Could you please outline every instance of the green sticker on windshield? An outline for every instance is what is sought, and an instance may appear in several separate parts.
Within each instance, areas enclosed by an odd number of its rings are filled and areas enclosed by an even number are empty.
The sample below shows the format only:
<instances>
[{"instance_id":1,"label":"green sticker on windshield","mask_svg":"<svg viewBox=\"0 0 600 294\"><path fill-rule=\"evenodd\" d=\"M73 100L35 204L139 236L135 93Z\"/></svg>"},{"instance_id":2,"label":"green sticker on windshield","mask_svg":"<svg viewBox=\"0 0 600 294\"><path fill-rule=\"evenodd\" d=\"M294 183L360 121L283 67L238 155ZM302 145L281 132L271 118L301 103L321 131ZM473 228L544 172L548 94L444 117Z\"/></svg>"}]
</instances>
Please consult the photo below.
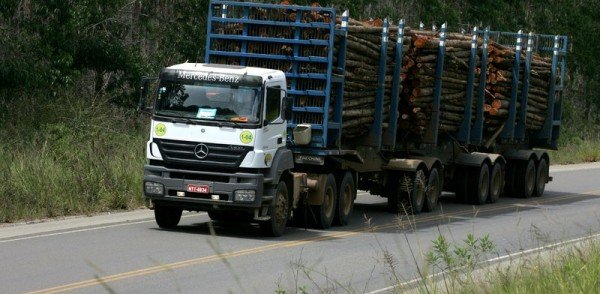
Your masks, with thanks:
<instances>
[{"instance_id":1,"label":"green sticker on windshield","mask_svg":"<svg viewBox=\"0 0 600 294\"><path fill-rule=\"evenodd\" d=\"M253 134L251 132L246 130L247 131L243 131L240 135L240 139L242 143L247 144L251 143L253 139Z\"/></svg>"},{"instance_id":2,"label":"green sticker on windshield","mask_svg":"<svg viewBox=\"0 0 600 294\"><path fill-rule=\"evenodd\" d=\"M166 126L164 124L160 123L155 126L155 134L160 137L165 135L166 133Z\"/></svg>"}]
</instances>

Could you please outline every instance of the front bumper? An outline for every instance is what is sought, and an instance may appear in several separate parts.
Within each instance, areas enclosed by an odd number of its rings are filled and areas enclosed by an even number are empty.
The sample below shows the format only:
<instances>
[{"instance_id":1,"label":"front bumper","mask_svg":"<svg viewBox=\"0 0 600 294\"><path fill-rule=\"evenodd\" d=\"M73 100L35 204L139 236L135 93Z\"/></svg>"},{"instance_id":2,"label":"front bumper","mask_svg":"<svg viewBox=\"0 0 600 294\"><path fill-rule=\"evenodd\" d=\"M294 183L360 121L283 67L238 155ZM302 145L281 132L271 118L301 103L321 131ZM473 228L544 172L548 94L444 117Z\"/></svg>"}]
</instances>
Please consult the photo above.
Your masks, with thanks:
<instances>
[{"instance_id":1,"label":"front bumper","mask_svg":"<svg viewBox=\"0 0 600 294\"><path fill-rule=\"evenodd\" d=\"M252 209L261 207L264 201L268 201L273 198L264 195L264 175L262 174L235 172L237 173L229 173L173 169L161 166L147 165L144 168L144 186L146 182L154 182L164 185L164 195L158 195L147 194L144 189L144 196L152 201L184 208L191 210L210 210L230 208L242 210ZM251 202L234 201L234 192L237 190L256 190L255 199ZM204 194L187 192L187 187L189 184L196 185L205 185L209 187L209 194ZM185 196L178 196L179 192L185 192Z\"/></svg>"}]
</instances>

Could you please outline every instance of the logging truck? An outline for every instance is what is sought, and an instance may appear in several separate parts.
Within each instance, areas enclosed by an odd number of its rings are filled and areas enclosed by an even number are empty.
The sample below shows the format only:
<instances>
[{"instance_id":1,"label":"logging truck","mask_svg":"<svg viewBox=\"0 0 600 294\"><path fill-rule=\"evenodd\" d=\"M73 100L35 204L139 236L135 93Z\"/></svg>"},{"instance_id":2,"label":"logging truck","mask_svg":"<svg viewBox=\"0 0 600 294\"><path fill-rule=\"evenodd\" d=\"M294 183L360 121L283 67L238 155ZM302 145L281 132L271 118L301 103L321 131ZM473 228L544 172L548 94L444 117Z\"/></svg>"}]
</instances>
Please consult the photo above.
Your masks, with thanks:
<instances>
[{"instance_id":1,"label":"logging truck","mask_svg":"<svg viewBox=\"0 0 600 294\"><path fill-rule=\"evenodd\" d=\"M376 20L360 21L350 18L348 10L339 15L335 8L211 0L208 17L204 63L183 63L164 68L156 78L143 78L139 108L151 114L151 128L146 148L147 163L144 168L143 191L153 210L159 228L177 227L183 211L207 211L212 220L257 222L266 236L281 236L287 225L297 222L321 229L348 224L358 189L387 198L389 212L414 214L436 210L442 191L454 192L459 201L477 205L495 202L502 195L509 197L540 197L550 179L548 149L556 149L560 127L567 38L563 36L502 32L473 28L465 32L450 32L445 25L430 30L405 27L403 21Z\"/></svg>"}]
</instances>

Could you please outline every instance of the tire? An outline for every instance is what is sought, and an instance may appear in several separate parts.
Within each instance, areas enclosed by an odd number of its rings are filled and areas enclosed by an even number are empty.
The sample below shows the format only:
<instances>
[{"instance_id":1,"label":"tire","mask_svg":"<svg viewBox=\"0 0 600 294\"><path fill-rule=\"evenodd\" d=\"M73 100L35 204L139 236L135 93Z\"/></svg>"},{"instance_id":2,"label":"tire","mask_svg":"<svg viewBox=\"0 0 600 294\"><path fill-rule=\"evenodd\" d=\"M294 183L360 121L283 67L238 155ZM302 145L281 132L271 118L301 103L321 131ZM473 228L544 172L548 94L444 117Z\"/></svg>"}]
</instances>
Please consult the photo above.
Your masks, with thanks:
<instances>
[{"instance_id":1,"label":"tire","mask_svg":"<svg viewBox=\"0 0 600 294\"><path fill-rule=\"evenodd\" d=\"M485 204L488 198L490 185L490 173L489 164L483 163L480 168L470 169L468 173L469 183L467 188L468 192L468 199L471 204L480 205Z\"/></svg>"},{"instance_id":2,"label":"tire","mask_svg":"<svg viewBox=\"0 0 600 294\"><path fill-rule=\"evenodd\" d=\"M489 195L486 201L490 203L495 203L499 198L503 190L504 184L504 178L502 170L502 164L497 163L493 165L492 171L490 176Z\"/></svg>"},{"instance_id":3,"label":"tire","mask_svg":"<svg viewBox=\"0 0 600 294\"><path fill-rule=\"evenodd\" d=\"M393 213L403 213L404 211L402 200L408 197L403 185L402 186L403 180L410 174L399 172L401 173L392 172L388 171L388 180L385 188L385 192L387 199L387 208L388 212Z\"/></svg>"},{"instance_id":4,"label":"tire","mask_svg":"<svg viewBox=\"0 0 600 294\"><path fill-rule=\"evenodd\" d=\"M425 201L426 195L426 190L427 180L425 176L425 172L420 168L415 174L414 172L412 189L413 190L409 191L408 199L405 199L405 204L408 212L414 215L418 214L422 212Z\"/></svg>"},{"instance_id":5,"label":"tire","mask_svg":"<svg viewBox=\"0 0 600 294\"><path fill-rule=\"evenodd\" d=\"M335 178L332 174L328 174L324 189L323 202L321 205L317 205L311 206L314 214L315 227L319 229L327 229L331 227L335 215L337 198L337 192Z\"/></svg>"},{"instance_id":6,"label":"tire","mask_svg":"<svg viewBox=\"0 0 600 294\"><path fill-rule=\"evenodd\" d=\"M155 218L157 225L161 228L166 229L175 228L180 221L182 214L183 209L179 208L173 207L155 204L154 211Z\"/></svg>"},{"instance_id":7,"label":"tire","mask_svg":"<svg viewBox=\"0 0 600 294\"><path fill-rule=\"evenodd\" d=\"M341 180L339 188L336 213L334 219L334 224L344 226L348 224L350 216L352 212L355 198L356 198L356 189L354 184L354 180L350 172L346 172Z\"/></svg>"},{"instance_id":8,"label":"tire","mask_svg":"<svg viewBox=\"0 0 600 294\"><path fill-rule=\"evenodd\" d=\"M439 173L437 168L434 168L430 171L427 183L426 195L426 199L423 207L423 211L427 212L431 212L437 210L439 198L441 194L442 190L442 186Z\"/></svg>"},{"instance_id":9,"label":"tire","mask_svg":"<svg viewBox=\"0 0 600 294\"><path fill-rule=\"evenodd\" d=\"M533 159L529 159L528 161L523 162L519 162L516 166L514 177L514 196L522 198L529 198L532 196L535 189L536 175L536 168Z\"/></svg>"},{"instance_id":10,"label":"tire","mask_svg":"<svg viewBox=\"0 0 600 294\"><path fill-rule=\"evenodd\" d=\"M263 235L271 237L278 237L283 235L289 216L289 195L287 186L284 181L280 181L277 186L275 196L268 209L267 215L271 218L267 221L261 222L260 225Z\"/></svg>"},{"instance_id":11,"label":"tire","mask_svg":"<svg viewBox=\"0 0 600 294\"><path fill-rule=\"evenodd\" d=\"M534 197L541 197L543 194L545 190L545 186L548 180L549 176L549 168L547 160L544 158L542 158L537 165L536 174L536 181L535 188L533 194Z\"/></svg>"}]
</instances>

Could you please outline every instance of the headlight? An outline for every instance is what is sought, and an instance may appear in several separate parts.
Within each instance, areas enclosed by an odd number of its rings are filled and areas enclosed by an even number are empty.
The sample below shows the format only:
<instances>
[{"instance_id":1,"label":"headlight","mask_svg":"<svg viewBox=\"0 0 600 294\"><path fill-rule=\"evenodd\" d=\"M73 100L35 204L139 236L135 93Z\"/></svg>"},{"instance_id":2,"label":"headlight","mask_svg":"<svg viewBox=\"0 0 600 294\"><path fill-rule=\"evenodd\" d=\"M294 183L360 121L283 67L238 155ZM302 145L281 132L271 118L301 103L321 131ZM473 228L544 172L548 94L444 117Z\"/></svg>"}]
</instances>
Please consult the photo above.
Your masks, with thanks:
<instances>
[{"instance_id":1,"label":"headlight","mask_svg":"<svg viewBox=\"0 0 600 294\"><path fill-rule=\"evenodd\" d=\"M145 192L146 194L163 196L164 194L164 187L162 184L154 182L145 182L144 184Z\"/></svg>"},{"instance_id":2,"label":"headlight","mask_svg":"<svg viewBox=\"0 0 600 294\"><path fill-rule=\"evenodd\" d=\"M234 194L234 197L235 201L246 202L253 202L255 199L256 190L236 190Z\"/></svg>"}]
</instances>

